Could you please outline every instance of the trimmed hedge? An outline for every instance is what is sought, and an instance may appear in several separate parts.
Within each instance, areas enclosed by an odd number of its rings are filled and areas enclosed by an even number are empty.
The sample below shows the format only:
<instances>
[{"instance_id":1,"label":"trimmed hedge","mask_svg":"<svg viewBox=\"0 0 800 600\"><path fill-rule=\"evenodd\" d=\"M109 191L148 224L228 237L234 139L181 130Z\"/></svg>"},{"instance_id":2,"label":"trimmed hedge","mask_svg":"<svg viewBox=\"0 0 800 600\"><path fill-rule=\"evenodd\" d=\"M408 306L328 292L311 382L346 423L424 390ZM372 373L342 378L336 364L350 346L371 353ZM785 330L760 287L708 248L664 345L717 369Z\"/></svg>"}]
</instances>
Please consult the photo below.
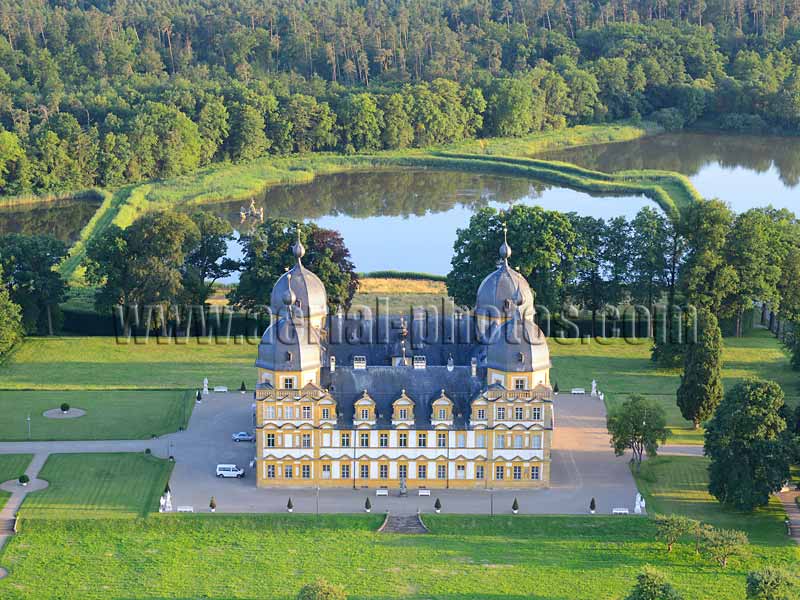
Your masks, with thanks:
<instances>
[{"instance_id":1,"label":"trimmed hedge","mask_svg":"<svg viewBox=\"0 0 800 600\"><path fill-rule=\"evenodd\" d=\"M425 280L441 282L446 282L446 276L420 272L406 271L382 270L381 271L377 271L358 273L358 278L383 278L392 279L415 280Z\"/></svg>"}]
</instances>

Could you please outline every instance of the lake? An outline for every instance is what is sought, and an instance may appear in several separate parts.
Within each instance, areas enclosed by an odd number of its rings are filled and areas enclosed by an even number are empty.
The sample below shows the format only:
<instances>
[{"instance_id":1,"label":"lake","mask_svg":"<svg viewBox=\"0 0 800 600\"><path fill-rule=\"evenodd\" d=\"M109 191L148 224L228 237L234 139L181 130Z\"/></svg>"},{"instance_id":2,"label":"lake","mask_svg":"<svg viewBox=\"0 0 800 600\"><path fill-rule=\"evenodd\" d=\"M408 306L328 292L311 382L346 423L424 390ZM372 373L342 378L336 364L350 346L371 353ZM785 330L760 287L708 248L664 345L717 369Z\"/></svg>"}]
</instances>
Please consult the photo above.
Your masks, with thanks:
<instances>
[{"instance_id":1,"label":"lake","mask_svg":"<svg viewBox=\"0 0 800 600\"><path fill-rule=\"evenodd\" d=\"M22 233L27 235L40 234L47 234L71 245L78 239L80 232L89 221L100 205L100 199L87 198L58 200L32 205L22 205L0 208L0 235L11 233Z\"/></svg>"},{"instance_id":2,"label":"lake","mask_svg":"<svg viewBox=\"0 0 800 600\"><path fill-rule=\"evenodd\" d=\"M715 197L726 201L737 212L768 205L797 211L800 207L800 137L754 136L682 132L654 136L627 142L597 145L544 154L539 157L570 162L589 168L609 172L633 169L661 169L674 171L687 175L703 197Z\"/></svg>"}]
</instances>

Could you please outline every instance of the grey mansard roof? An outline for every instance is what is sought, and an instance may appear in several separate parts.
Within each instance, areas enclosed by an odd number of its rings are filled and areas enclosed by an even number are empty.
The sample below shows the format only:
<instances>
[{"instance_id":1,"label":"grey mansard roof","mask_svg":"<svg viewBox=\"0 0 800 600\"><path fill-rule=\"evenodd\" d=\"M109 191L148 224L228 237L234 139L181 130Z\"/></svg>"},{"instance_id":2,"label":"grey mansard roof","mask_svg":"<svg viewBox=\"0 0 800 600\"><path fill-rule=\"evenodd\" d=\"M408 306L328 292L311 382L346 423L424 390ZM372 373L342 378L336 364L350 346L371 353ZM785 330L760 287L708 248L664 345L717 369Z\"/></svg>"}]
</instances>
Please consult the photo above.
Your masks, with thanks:
<instances>
[{"instance_id":1,"label":"grey mansard roof","mask_svg":"<svg viewBox=\"0 0 800 600\"><path fill-rule=\"evenodd\" d=\"M319 334L315 328L306 324L304 320L283 316L267 328L258 346L258 357L255 366L269 370L296 371L321 367L321 348Z\"/></svg>"},{"instance_id":2,"label":"grey mansard roof","mask_svg":"<svg viewBox=\"0 0 800 600\"><path fill-rule=\"evenodd\" d=\"M486 350L486 367L509 372L525 372L536 371L549 368L551 362L546 338L539 327L531 320L521 318L518 314L495 329Z\"/></svg>"},{"instance_id":3,"label":"grey mansard roof","mask_svg":"<svg viewBox=\"0 0 800 600\"><path fill-rule=\"evenodd\" d=\"M415 428L422 429L431 428L431 404L444 393L454 403L454 424L456 428L465 428L471 401L478 396L485 387L485 369L478 369L476 378L471 376L471 368L467 366L455 366L451 371L445 366L430 366L424 369L416 369L412 367L370 366L363 370L337 366L333 373L328 369L322 369L322 384L336 399L340 427L352 427L355 401L359 399L365 389L376 404L378 428L391 428L392 404L404 392L414 403Z\"/></svg>"}]
</instances>

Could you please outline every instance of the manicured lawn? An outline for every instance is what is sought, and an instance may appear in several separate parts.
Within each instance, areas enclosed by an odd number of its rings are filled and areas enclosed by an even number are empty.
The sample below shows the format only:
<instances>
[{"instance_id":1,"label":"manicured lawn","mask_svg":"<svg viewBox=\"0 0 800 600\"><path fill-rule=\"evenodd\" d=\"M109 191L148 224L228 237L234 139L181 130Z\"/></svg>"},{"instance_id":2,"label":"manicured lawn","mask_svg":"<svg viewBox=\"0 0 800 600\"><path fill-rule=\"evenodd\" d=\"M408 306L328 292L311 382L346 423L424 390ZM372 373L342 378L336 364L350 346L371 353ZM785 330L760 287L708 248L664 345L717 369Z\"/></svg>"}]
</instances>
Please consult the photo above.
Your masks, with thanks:
<instances>
[{"instance_id":1,"label":"manicured lawn","mask_svg":"<svg viewBox=\"0 0 800 600\"><path fill-rule=\"evenodd\" d=\"M634 473L639 490L646 497L648 513L682 514L722 528L746 530L752 541L773 545L789 544L784 523L786 515L778 498L773 498L768 506L751 514L725 509L708 493L708 459L704 457L662 456L644 462L639 473Z\"/></svg>"},{"instance_id":2,"label":"manicured lawn","mask_svg":"<svg viewBox=\"0 0 800 600\"><path fill-rule=\"evenodd\" d=\"M50 485L44 490L32 493L25 498L21 511L24 519L109 519L141 517L158 508L158 500L168 481L173 465L170 461L143 454L125 453L55 454L50 456L39 474L39 478L47 480Z\"/></svg>"},{"instance_id":3,"label":"manicured lawn","mask_svg":"<svg viewBox=\"0 0 800 600\"><path fill-rule=\"evenodd\" d=\"M14 479L18 479L25 471L32 459L32 454L9 454L5 455L0 455L0 483ZM2 509L11 493L0 490L0 509Z\"/></svg>"},{"instance_id":4,"label":"manicured lawn","mask_svg":"<svg viewBox=\"0 0 800 600\"><path fill-rule=\"evenodd\" d=\"M192 391L162 390L150 390L136 391L115 390L111 391L0 391L0 441L23 441L28 439L27 416L31 417L31 439L38 440L140 439L144 439L174 431L186 426L194 406ZM72 419L53 419L42 416L45 411L59 407L63 402L86 411L86 415Z\"/></svg>"},{"instance_id":5,"label":"manicured lawn","mask_svg":"<svg viewBox=\"0 0 800 600\"><path fill-rule=\"evenodd\" d=\"M118 343L114 337L54 337L50 338L28 338L0 369L0 389L39 389L60 390L93 389L189 389L202 387L203 378L208 377L210 385L223 385L237 390L242 380L248 383L256 379L255 361L258 338L241 343L201 343L193 339L184 344L158 343L154 338L145 343Z\"/></svg>"},{"instance_id":6,"label":"manicured lawn","mask_svg":"<svg viewBox=\"0 0 800 600\"><path fill-rule=\"evenodd\" d=\"M753 546L750 559L735 559L724 571L688 548L676 548L670 556L654 538L652 522L644 518L582 517L484 517L426 516L432 535L416 536L376 534L381 515L326 516L300 515L154 515L144 520L110 521L25 521L22 535L13 539L0 559L12 574L0 583L0 596L6 599L64 599L122 598L131 599L197 598L230 599L293 599L302 585L320 577L343 586L351 599L404 598L451 600L486 599L592 600L622 598L633 584L636 573L647 563L662 569L688 600L740 600L743 596L746 570L768 563L790 565L800 557L795 546Z\"/></svg>"},{"instance_id":7,"label":"manicured lawn","mask_svg":"<svg viewBox=\"0 0 800 600\"><path fill-rule=\"evenodd\" d=\"M632 343L623 340L591 341L565 340L550 339L549 343L554 365L551 377L563 393L574 387L590 389L592 378L596 379L600 388L606 395L606 404L611 410L633 394L641 394L658 400L666 410L671 434L669 443L703 444L703 429L695 430L682 417L676 403L676 391L679 384L679 371L657 369L650 359L651 342L647 341ZM783 388L790 405L800 404L800 376L791 370L787 354L775 337L766 330L753 330L746 338L725 338L723 379L726 389L746 377L755 376L778 381Z\"/></svg>"}]
</instances>

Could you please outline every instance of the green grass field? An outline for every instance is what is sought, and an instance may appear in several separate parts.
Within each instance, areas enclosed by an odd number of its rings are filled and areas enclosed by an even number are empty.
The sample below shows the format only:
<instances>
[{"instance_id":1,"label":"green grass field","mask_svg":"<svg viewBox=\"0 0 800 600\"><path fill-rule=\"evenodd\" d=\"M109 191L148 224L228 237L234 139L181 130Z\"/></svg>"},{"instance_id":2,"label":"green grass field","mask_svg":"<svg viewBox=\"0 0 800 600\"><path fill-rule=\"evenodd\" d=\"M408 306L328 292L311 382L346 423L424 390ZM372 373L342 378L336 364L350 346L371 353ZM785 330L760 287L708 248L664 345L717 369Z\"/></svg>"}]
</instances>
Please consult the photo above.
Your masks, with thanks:
<instances>
[{"instance_id":1,"label":"green grass field","mask_svg":"<svg viewBox=\"0 0 800 600\"><path fill-rule=\"evenodd\" d=\"M142 517L158 508L158 500L168 481L174 464L170 461L156 458L151 455L128 453L92 453L88 454L56 454L49 456L38 477L49 482L49 488L27 495L20 512L24 519L109 519Z\"/></svg>"},{"instance_id":2,"label":"green grass field","mask_svg":"<svg viewBox=\"0 0 800 600\"><path fill-rule=\"evenodd\" d=\"M27 416L31 417L31 440L45 440L145 439L171 432L187 426L194 406L193 395L190 391L171 391L149 390L133 391L115 390L111 391L0 391L0 414L4 415L0 423L0 441L23 441L28 439ZM63 403L88 411L85 416L73 419L52 419L42 416L45 411L58 407Z\"/></svg>"},{"instance_id":3,"label":"green grass field","mask_svg":"<svg viewBox=\"0 0 800 600\"><path fill-rule=\"evenodd\" d=\"M702 430L694 430L689 422L683 419L676 404L676 391L679 384L679 375L677 371L656 368L650 359L651 343L647 340L635 344L620 340L590 340L587 344L577 340L564 340L550 339L549 343L554 366L551 378L563 392L575 387L589 388L592 379L596 379L600 388L606 395L606 404L611 410L633 394L641 394L659 401L666 411L668 425L671 431L669 443L703 444ZM723 356L724 367L723 376L726 389L746 377L755 376L776 381L782 385L788 402L795 407L800 401L800 376L791 370L787 353L775 337L766 330L756 329L743 338L726 338Z\"/></svg>"},{"instance_id":4,"label":"green grass field","mask_svg":"<svg viewBox=\"0 0 800 600\"><path fill-rule=\"evenodd\" d=\"M248 385L256 379L255 361L258 340L254 339L244 343L200 343L193 339L184 344L168 343L162 344L151 338L147 343L118 343L114 337L53 337L53 338L27 338L4 365L0 365L0 388L38 390L185 389L202 387L203 378L208 377L210 385L224 385L237 390L243 379Z\"/></svg>"},{"instance_id":5,"label":"green grass field","mask_svg":"<svg viewBox=\"0 0 800 600\"><path fill-rule=\"evenodd\" d=\"M19 478L25 471L33 457L31 454L5 454L0 456L0 483L10 480ZM0 490L0 509L2 509L11 494L4 491Z\"/></svg>"}]
</instances>

